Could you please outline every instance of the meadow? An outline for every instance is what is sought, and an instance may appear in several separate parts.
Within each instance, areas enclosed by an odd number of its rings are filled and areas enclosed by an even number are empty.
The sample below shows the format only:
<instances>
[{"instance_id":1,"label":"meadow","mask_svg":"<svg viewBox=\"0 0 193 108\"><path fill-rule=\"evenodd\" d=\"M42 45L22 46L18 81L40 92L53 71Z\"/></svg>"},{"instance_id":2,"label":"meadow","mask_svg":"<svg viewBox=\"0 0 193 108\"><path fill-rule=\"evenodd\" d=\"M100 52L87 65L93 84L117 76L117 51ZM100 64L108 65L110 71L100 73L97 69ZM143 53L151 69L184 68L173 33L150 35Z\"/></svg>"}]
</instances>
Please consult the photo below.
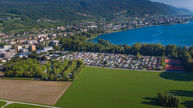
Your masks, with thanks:
<instances>
[{"instance_id":1,"label":"meadow","mask_svg":"<svg viewBox=\"0 0 193 108\"><path fill-rule=\"evenodd\" d=\"M0 101L0 107L1 107L7 103Z\"/></svg>"},{"instance_id":2,"label":"meadow","mask_svg":"<svg viewBox=\"0 0 193 108\"><path fill-rule=\"evenodd\" d=\"M46 107L41 107L28 105L20 104L14 103L12 104L11 104L5 107L6 108L44 108Z\"/></svg>"},{"instance_id":3,"label":"meadow","mask_svg":"<svg viewBox=\"0 0 193 108\"><path fill-rule=\"evenodd\" d=\"M93 67L86 67L77 79L73 82L72 86L68 89L56 104L56 106L60 107L73 108L157 108L161 107L156 99L158 92L169 92L174 94L179 97L180 97L181 101L180 108L193 108L193 74L187 73L170 73L148 72L133 71L125 70L113 69Z\"/></svg>"}]
</instances>

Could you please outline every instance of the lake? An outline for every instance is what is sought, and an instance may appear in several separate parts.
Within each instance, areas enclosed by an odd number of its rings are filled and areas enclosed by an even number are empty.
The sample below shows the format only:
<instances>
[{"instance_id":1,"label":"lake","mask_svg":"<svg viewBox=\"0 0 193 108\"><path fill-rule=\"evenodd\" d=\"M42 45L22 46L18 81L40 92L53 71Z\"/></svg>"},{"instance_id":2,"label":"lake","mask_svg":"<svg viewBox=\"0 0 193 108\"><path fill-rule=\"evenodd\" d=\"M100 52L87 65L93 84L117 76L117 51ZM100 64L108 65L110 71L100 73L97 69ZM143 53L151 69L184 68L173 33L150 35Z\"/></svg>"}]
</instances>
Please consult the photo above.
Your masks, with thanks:
<instances>
[{"instance_id":1,"label":"lake","mask_svg":"<svg viewBox=\"0 0 193 108\"><path fill-rule=\"evenodd\" d=\"M93 42L97 42L98 39L101 39L108 40L114 44L121 44L133 45L133 44L138 42L141 43L160 43L164 45L173 44L184 46L192 46L193 44L193 22L189 22L191 23L182 24L168 25L152 26L140 28L128 30L129 31L124 31L112 33L106 34L101 35L91 41Z\"/></svg>"}]
</instances>

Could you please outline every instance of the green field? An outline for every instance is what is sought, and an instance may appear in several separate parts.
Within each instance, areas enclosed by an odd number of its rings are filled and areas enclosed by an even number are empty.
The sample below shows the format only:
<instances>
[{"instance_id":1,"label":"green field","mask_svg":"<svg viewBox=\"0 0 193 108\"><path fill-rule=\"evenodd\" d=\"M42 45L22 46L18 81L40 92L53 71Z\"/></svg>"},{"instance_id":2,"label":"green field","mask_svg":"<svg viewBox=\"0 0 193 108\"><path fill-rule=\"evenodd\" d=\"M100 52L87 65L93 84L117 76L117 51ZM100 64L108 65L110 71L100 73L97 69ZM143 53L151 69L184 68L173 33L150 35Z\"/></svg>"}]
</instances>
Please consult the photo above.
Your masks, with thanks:
<instances>
[{"instance_id":1,"label":"green field","mask_svg":"<svg viewBox=\"0 0 193 108\"><path fill-rule=\"evenodd\" d=\"M7 103L5 102L0 101L0 108L4 105Z\"/></svg>"},{"instance_id":2,"label":"green field","mask_svg":"<svg viewBox=\"0 0 193 108\"><path fill-rule=\"evenodd\" d=\"M158 93L167 91L179 96L181 100L181 104L180 108L193 108L193 74L173 73L168 73L146 72L130 71L126 70L110 69L106 69L94 67L86 67L80 75L77 80L75 80L71 87L68 90L61 98L57 103L56 106L67 108L158 108L160 107L155 99Z\"/></svg>"},{"instance_id":3,"label":"green field","mask_svg":"<svg viewBox=\"0 0 193 108\"><path fill-rule=\"evenodd\" d=\"M43 108L45 107L41 107L28 105L20 104L14 103L9 105L5 108Z\"/></svg>"}]
</instances>

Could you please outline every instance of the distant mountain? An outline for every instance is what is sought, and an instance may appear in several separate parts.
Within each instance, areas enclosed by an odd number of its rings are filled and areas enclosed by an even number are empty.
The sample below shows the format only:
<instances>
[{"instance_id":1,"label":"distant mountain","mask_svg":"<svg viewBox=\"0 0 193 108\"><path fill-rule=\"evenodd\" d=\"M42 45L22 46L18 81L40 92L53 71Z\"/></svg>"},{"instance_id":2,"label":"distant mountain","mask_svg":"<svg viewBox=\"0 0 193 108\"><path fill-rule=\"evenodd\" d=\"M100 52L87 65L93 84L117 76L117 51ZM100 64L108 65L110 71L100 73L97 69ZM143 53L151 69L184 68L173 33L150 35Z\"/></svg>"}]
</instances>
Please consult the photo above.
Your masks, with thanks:
<instances>
[{"instance_id":1,"label":"distant mountain","mask_svg":"<svg viewBox=\"0 0 193 108\"><path fill-rule=\"evenodd\" d=\"M104 17L111 16L115 13L122 11L126 11L126 13L130 16L142 16L146 14L153 15L171 15L178 14L182 10L183 14L187 12L187 10L174 8L170 6L160 3L156 2L152 2L148 0L0 0L0 11L8 12L13 13L25 15L31 18L37 18L35 19L42 18L56 19L63 20L71 20L84 19L84 18L93 16L98 17Z\"/></svg>"},{"instance_id":2,"label":"distant mountain","mask_svg":"<svg viewBox=\"0 0 193 108\"><path fill-rule=\"evenodd\" d=\"M185 8L178 8L171 5L165 4L166 5L169 7L173 10L175 10L175 15L193 15L193 11L190 10Z\"/></svg>"},{"instance_id":3,"label":"distant mountain","mask_svg":"<svg viewBox=\"0 0 193 108\"><path fill-rule=\"evenodd\" d=\"M177 14L182 15L193 15L193 11L189 10L185 8L181 8L179 9L178 7L177 12Z\"/></svg>"}]
</instances>

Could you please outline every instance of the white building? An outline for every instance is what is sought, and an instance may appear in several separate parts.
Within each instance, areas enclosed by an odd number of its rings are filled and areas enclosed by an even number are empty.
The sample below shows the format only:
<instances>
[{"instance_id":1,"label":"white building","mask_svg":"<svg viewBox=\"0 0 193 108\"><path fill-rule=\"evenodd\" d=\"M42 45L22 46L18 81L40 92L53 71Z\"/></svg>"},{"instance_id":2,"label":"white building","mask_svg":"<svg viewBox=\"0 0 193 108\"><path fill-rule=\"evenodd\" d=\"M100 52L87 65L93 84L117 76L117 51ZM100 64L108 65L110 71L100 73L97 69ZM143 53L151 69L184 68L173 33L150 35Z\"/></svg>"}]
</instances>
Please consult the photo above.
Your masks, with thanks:
<instances>
[{"instance_id":1,"label":"white building","mask_svg":"<svg viewBox=\"0 0 193 108\"><path fill-rule=\"evenodd\" d=\"M49 47L44 47L45 52L46 51L51 51L55 49L51 46L47 46Z\"/></svg>"},{"instance_id":2,"label":"white building","mask_svg":"<svg viewBox=\"0 0 193 108\"><path fill-rule=\"evenodd\" d=\"M3 48L7 50L7 49L11 49L11 45L4 45Z\"/></svg>"}]
</instances>

